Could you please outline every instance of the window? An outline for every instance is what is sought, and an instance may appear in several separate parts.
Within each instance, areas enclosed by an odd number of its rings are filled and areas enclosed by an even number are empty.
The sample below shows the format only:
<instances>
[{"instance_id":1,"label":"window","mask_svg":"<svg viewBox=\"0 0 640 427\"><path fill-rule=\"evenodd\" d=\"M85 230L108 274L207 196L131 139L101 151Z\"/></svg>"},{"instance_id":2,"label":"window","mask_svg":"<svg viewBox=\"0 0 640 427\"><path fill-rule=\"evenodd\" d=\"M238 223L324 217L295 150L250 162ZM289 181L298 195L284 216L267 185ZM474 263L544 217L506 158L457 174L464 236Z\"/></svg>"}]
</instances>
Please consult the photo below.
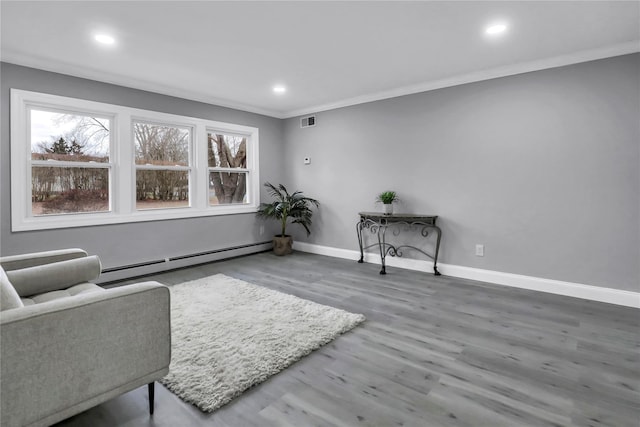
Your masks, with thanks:
<instances>
[{"instance_id":1,"label":"window","mask_svg":"<svg viewBox=\"0 0 640 427\"><path fill-rule=\"evenodd\" d=\"M131 108L108 104L12 89L11 104L12 230L17 231L226 214L255 212L259 203L258 136L257 128Z\"/></svg>"},{"instance_id":2,"label":"window","mask_svg":"<svg viewBox=\"0 0 640 427\"><path fill-rule=\"evenodd\" d=\"M208 149L209 193L209 205L242 204L247 204L247 181L249 173L247 166L247 136L236 136L208 131L207 135Z\"/></svg>"},{"instance_id":3,"label":"window","mask_svg":"<svg viewBox=\"0 0 640 427\"><path fill-rule=\"evenodd\" d=\"M110 119L102 117L94 117L73 113L57 111L47 111L35 108L29 108L31 159L31 212L33 216L88 212L102 212L110 210L109 189L111 166L109 155L110 149Z\"/></svg>"},{"instance_id":4,"label":"window","mask_svg":"<svg viewBox=\"0 0 640 427\"><path fill-rule=\"evenodd\" d=\"M174 126L154 124L139 122L133 122L135 146L136 184L136 209L140 210L149 209L162 209L189 206L189 177L191 169L190 153L191 137L191 129Z\"/></svg>"}]
</instances>

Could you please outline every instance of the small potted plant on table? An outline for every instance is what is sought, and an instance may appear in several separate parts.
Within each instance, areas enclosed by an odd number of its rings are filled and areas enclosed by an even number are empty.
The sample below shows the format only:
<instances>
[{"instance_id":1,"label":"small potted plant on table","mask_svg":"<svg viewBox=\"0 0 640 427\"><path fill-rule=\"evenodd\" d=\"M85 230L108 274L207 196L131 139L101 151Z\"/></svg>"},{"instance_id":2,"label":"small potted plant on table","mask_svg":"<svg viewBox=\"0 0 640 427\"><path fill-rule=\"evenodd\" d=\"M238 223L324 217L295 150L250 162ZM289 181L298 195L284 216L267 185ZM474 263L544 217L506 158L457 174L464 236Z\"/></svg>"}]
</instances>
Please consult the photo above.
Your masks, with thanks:
<instances>
[{"instance_id":1,"label":"small potted plant on table","mask_svg":"<svg viewBox=\"0 0 640 427\"><path fill-rule=\"evenodd\" d=\"M260 217L277 219L281 224L281 234L275 236L273 242L274 246L273 250L276 255L284 255L292 252L292 237L286 234L286 228L287 222L290 218L292 224L299 224L303 226L309 236L310 234L310 228L313 212L311 208L314 205L319 208L319 202L312 198L304 196L300 191L289 193L285 187L280 183L277 187L268 182L263 185L270 189L270 194L274 197L274 201L270 203L261 203L256 214Z\"/></svg>"},{"instance_id":2,"label":"small potted plant on table","mask_svg":"<svg viewBox=\"0 0 640 427\"><path fill-rule=\"evenodd\" d=\"M389 215L393 213L393 203L398 201L397 192L388 190L390 191L385 191L379 194L377 198L377 202L383 202L384 213Z\"/></svg>"}]
</instances>

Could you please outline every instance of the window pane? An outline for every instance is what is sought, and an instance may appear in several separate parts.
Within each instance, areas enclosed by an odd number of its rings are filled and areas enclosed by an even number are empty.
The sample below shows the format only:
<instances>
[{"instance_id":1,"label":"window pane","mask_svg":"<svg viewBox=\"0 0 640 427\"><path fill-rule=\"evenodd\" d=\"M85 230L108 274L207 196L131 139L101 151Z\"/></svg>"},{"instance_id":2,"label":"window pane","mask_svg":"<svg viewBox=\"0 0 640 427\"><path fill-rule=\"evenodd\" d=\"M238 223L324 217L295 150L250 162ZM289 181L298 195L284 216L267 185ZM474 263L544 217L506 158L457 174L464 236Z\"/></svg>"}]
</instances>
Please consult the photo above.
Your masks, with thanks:
<instances>
[{"instance_id":1,"label":"window pane","mask_svg":"<svg viewBox=\"0 0 640 427\"><path fill-rule=\"evenodd\" d=\"M52 160L90 162L109 162L110 120L105 118L68 113L58 113L31 109L30 114L30 131L32 160Z\"/></svg>"},{"instance_id":2,"label":"window pane","mask_svg":"<svg viewBox=\"0 0 640 427\"><path fill-rule=\"evenodd\" d=\"M242 137L208 132L208 163L209 167L240 168L246 168L247 163L246 152L247 137Z\"/></svg>"},{"instance_id":3,"label":"window pane","mask_svg":"<svg viewBox=\"0 0 640 427\"><path fill-rule=\"evenodd\" d=\"M188 171L154 170L138 170L136 173L136 208L140 210L147 209L153 209L183 207L189 207L189 188Z\"/></svg>"},{"instance_id":4,"label":"window pane","mask_svg":"<svg viewBox=\"0 0 640 427\"><path fill-rule=\"evenodd\" d=\"M145 164L166 166L171 165L189 166L189 146L191 138L191 134L190 129L172 126L158 125L142 123L134 123L135 147L135 163L141 165Z\"/></svg>"},{"instance_id":5,"label":"window pane","mask_svg":"<svg viewBox=\"0 0 640 427\"><path fill-rule=\"evenodd\" d=\"M209 205L236 204L243 204L248 203L247 199L246 190L247 173L210 172L209 193Z\"/></svg>"},{"instance_id":6,"label":"window pane","mask_svg":"<svg viewBox=\"0 0 640 427\"><path fill-rule=\"evenodd\" d=\"M36 216L53 214L99 212L109 211L109 170L105 168L94 168L32 167L32 215Z\"/></svg>"}]
</instances>

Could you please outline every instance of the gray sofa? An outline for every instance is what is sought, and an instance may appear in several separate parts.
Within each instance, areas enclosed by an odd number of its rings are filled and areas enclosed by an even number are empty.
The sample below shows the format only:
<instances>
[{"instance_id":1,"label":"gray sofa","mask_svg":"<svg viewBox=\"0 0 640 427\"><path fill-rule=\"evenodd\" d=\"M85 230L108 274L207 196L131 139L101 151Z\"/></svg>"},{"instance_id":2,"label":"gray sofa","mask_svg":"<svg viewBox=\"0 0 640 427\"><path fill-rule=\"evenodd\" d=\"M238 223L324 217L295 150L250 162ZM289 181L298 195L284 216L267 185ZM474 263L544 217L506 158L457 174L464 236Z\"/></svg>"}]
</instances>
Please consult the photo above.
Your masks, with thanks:
<instances>
[{"instance_id":1,"label":"gray sofa","mask_svg":"<svg viewBox=\"0 0 640 427\"><path fill-rule=\"evenodd\" d=\"M0 258L1 305L0 318L0 419L2 427L25 426L48 426L138 387L148 384L150 409L153 414L153 383L167 374L170 361L170 300L168 288L156 282L147 282L106 289L90 282L100 274L100 263L97 257L90 257L79 248Z\"/></svg>"}]
</instances>

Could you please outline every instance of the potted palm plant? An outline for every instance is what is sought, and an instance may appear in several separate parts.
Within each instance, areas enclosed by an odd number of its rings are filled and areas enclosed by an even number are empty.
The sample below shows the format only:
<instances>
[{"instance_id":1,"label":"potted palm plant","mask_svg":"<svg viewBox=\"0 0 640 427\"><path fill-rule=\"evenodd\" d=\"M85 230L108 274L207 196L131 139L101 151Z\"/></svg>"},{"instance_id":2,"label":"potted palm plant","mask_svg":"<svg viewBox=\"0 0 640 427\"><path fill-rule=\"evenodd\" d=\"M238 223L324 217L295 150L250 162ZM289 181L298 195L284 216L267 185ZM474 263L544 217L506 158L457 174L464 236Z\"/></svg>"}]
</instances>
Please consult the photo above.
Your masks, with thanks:
<instances>
[{"instance_id":1,"label":"potted palm plant","mask_svg":"<svg viewBox=\"0 0 640 427\"><path fill-rule=\"evenodd\" d=\"M296 191L292 193L288 192L284 185L280 184L277 187L268 182L263 185L268 188L270 194L275 200L270 203L261 203L257 212L258 217L268 218L272 218L280 222L281 226L281 234L275 236L273 241L274 247L274 253L277 255L284 255L292 252L292 237L286 234L286 228L289 218L292 224L299 224L303 226L309 236L313 212L312 205L319 207L319 202L312 198L304 196L301 191Z\"/></svg>"},{"instance_id":2,"label":"potted palm plant","mask_svg":"<svg viewBox=\"0 0 640 427\"><path fill-rule=\"evenodd\" d=\"M390 191L385 191L381 193L377 197L377 202L382 202L384 207L384 213L389 215L393 213L393 203L398 201L397 192L388 190Z\"/></svg>"}]
</instances>

